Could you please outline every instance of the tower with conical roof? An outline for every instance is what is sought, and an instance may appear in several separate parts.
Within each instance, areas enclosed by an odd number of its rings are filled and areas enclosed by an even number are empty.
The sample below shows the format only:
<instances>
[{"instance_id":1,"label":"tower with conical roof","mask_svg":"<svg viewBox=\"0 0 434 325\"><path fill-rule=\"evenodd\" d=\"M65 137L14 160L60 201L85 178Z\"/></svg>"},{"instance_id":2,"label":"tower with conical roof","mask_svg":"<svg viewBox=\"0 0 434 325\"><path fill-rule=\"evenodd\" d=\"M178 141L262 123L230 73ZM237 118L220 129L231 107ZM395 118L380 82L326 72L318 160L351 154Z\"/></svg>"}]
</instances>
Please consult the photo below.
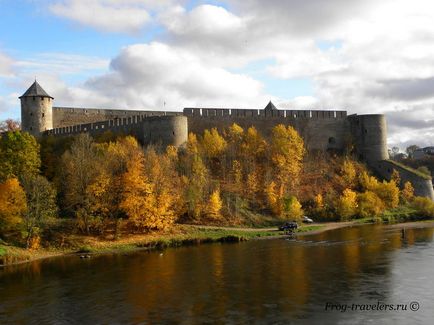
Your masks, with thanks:
<instances>
[{"instance_id":1,"label":"tower with conical roof","mask_svg":"<svg viewBox=\"0 0 434 325\"><path fill-rule=\"evenodd\" d=\"M53 124L52 103L54 98L47 93L35 79L35 81L22 96L19 97L21 101L21 118L22 130L28 132L34 136L38 136L45 131L53 128Z\"/></svg>"}]
</instances>

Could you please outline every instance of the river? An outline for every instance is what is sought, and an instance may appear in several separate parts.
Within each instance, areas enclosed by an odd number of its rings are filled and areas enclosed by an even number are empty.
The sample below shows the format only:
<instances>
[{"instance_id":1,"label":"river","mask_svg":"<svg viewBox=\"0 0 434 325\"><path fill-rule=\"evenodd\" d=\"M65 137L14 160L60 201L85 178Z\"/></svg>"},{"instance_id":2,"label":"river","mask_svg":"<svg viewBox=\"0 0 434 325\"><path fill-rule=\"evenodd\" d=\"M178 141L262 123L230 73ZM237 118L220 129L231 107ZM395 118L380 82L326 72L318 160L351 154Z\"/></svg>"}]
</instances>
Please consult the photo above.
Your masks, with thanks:
<instances>
[{"instance_id":1,"label":"river","mask_svg":"<svg viewBox=\"0 0 434 325\"><path fill-rule=\"evenodd\" d=\"M434 317L434 228L405 229L391 227L367 225L332 230L314 235L299 236L293 240L281 239L260 240L229 244L211 244L149 252L141 251L132 253L95 256L89 259L81 259L75 256L59 257L0 269L0 324L274 324L432 324ZM387 310L359 310L368 308L386 308Z\"/></svg>"}]
</instances>

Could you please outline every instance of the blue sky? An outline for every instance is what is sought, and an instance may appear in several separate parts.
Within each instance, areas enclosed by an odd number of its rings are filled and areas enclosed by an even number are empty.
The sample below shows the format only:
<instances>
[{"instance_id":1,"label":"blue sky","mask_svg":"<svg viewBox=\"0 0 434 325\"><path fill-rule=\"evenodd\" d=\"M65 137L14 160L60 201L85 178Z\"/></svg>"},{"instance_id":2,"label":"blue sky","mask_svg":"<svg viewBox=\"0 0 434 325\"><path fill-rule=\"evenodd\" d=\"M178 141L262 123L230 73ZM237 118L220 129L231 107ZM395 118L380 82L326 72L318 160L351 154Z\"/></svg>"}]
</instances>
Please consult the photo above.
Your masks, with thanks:
<instances>
[{"instance_id":1,"label":"blue sky","mask_svg":"<svg viewBox=\"0 0 434 325\"><path fill-rule=\"evenodd\" d=\"M181 110L184 106L237 107L261 108L271 99L279 107L298 109L348 109L349 113L386 113L389 118L389 143L402 146L415 142L421 145L433 145L434 139L434 97L434 49L431 44L434 39L434 4L427 0L383 0L331 0L327 1L279 0L241 0L202 1L173 0L0 0L0 119L20 117L18 96L23 93L35 77L55 99L55 105L83 107L108 107L132 109L159 109L165 101L169 110Z\"/></svg>"}]
</instances>

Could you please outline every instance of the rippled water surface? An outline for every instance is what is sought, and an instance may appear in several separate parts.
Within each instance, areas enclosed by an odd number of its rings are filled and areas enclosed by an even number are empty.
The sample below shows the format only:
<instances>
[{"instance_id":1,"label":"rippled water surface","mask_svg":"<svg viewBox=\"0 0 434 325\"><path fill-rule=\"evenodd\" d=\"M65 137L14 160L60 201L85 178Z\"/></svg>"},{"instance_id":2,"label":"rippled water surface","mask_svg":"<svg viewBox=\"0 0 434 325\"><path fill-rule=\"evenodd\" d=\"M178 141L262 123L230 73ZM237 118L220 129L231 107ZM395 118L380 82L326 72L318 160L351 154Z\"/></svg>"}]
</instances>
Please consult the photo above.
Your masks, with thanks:
<instances>
[{"instance_id":1,"label":"rippled water surface","mask_svg":"<svg viewBox=\"0 0 434 325\"><path fill-rule=\"evenodd\" d=\"M190 324L376 324L434 324L434 259L433 228L403 230L396 228L369 225L333 230L316 235L300 236L293 240L276 239L251 241L237 244L214 244L165 250L164 252L138 252L125 255L106 255L84 260L74 256L34 262L30 264L0 269L0 324ZM414 301L419 303L418 310L383 311L344 311L326 309L326 303L337 305L368 304L407 304Z\"/></svg>"}]
</instances>

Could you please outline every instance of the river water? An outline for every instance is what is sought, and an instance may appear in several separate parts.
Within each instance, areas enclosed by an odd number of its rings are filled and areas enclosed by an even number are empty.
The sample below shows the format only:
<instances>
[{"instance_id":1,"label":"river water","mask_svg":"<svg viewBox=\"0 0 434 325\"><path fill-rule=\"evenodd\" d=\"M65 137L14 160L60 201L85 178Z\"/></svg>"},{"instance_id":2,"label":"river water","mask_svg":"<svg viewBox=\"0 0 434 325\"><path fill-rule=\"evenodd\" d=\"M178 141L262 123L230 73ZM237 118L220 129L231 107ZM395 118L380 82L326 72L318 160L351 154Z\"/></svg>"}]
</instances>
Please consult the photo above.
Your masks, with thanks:
<instances>
[{"instance_id":1,"label":"river water","mask_svg":"<svg viewBox=\"0 0 434 325\"><path fill-rule=\"evenodd\" d=\"M314 235L299 236L292 240L279 239L261 240L232 244L216 244L168 249L162 252L141 252L96 256L86 260L75 256L61 257L0 269L0 324L274 324L434 324L434 228L408 229L404 232L399 228L368 225L333 230ZM388 310L367 310L367 305L374 305Z\"/></svg>"}]
</instances>

